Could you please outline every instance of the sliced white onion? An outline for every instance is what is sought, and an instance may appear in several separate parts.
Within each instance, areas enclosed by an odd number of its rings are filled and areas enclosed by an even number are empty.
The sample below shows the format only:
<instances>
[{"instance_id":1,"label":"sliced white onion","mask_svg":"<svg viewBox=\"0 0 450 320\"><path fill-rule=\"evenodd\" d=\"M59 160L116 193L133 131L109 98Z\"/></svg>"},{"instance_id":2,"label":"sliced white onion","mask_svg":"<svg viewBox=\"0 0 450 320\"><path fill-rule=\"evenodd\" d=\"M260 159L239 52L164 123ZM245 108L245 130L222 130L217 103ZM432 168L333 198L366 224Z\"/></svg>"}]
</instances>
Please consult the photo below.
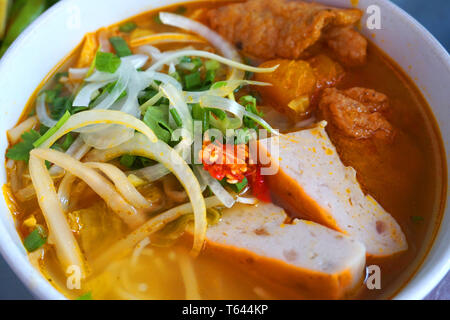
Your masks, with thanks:
<instances>
[{"instance_id":1,"label":"sliced white onion","mask_svg":"<svg viewBox=\"0 0 450 320\"><path fill-rule=\"evenodd\" d=\"M164 57L152 65L148 70L156 71L160 70L163 66L179 58L186 56L193 56L205 58L215 60L223 64L242 70L257 73L269 73L275 71L278 67L278 65L273 67L267 68L260 68L247 65L225 58L219 55L214 54L206 51L196 50L181 50L173 53ZM239 79L229 79L232 80L241 80Z\"/></svg>"},{"instance_id":2,"label":"sliced white onion","mask_svg":"<svg viewBox=\"0 0 450 320\"><path fill-rule=\"evenodd\" d=\"M216 32L212 30L204 25L196 21L183 16L165 12L160 12L159 16L162 23L180 28L186 30L190 31L199 35L204 38L216 48L221 53L227 58L238 62L242 62L241 58L239 54L235 48L226 40ZM244 73L239 70L233 69L232 73L230 77L231 80L240 80L244 78Z\"/></svg>"},{"instance_id":3,"label":"sliced white onion","mask_svg":"<svg viewBox=\"0 0 450 320\"><path fill-rule=\"evenodd\" d=\"M236 200L237 203L239 203L253 205L260 203L258 202L260 201L256 198L252 197L237 197Z\"/></svg>"},{"instance_id":4,"label":"sliced white onion","mask_svg":"<svg viewBox=\"0 0 450 320\"><path fill-rule=\"evenodd\" d=\"M36 113L38 117L40 122L44 125L50 128L56 125L57 121L54 120L49 117L46 104L46 94L44 91L43 93L39 95L36 101Z\"/></svg>"},{"instance_id":5,"label":"sliced white onion","mask_svg":"<svg viewBox=\"0 0 450 320\"><path fill-rule=\"evenodd\" d=\"M158 180L169 174L170 172L164 165L160 164L155 164L155 165L144 168L137 170L127 172L128 175L133 174L148 181L149 182L153 182Z\"/></svg>"},{"instance_id":6,"label":"sliced white onion","mask_svg":"<svg viewBox=\"0 0 450 320\"><path fill-rule=\"evenodd\" d=\"M170 83L166 83L160 86L161 91L167 98L169 100L172 107L175 108L182 120L183 124L183 128L186 128L191 134L193 131L193 122L192 115L184 99L181 91L175 87Z\"/></svg>"},{"instance_id":7,"label":"sliced white onion","mask_svg":"<svg viewBox=\"0 0 450 320\"><path fill-rule=\"evenodd\" d=\"M141 46L136 50L140 53L145 54L151 57L153 61L157 61L163 58L164 56L164 54L157 48L153 46L148 45L145 45Z\"/></svg>"},{"instance_id":8,"label":"sliced white onion","mask_svg":"<svg viewBox=\"0 0 450 320\"><path fill-rule=\"evenodd\" d=\"M266 121L257 115L247 111L242 105L233 100L220 97L216 96L204 96L200 98L200 104L204 107L222 109L220 110L226 111L234 115L238 119L242 122L243 116L245 116L255 121L265 129L271 133L275 135L279 135L278 130L274 130Z\"/></svg>"},{"instance_id":9,"label":"sliced white onion","mask_svg":"<svg viewBox=\"0 0 450 320\"><path fill-rule=\"evenodd\" d=\"M199 102L202 107L213 108L222 110L232 114L235 118L239 120L239 124L238 127L241 127L245 110L241 105L236 102L232 100L217 96L208 96L204 95L206 96L201 97Z\"/></svg>"},{"instance_id":10,"label":"sliced white onion","mask_svg":"<svg viewBox=\"0 0 450 320\"><path fill-rule=\"evenodd\" d=\"M120 125L100 125L96 127L100 130L92 132L81 133L81 136L85 144L91 147L102 150L112 148L126 142L131 139L134 135L134 130Z\"/></svg>"},{"instance_id":11,"label":"sliced white onion","mask_svg":"<svg viewBox=\"0 0 450 320\"><path fill-rule=\"evenodd\" d=\"M108 80L110 81L93 82L86 85L81 89L74 100L73 105L73 106L80 107L88 107L92 99L95 98L95 94L98 93L99 88L102 88L113 81L114 80Z\"/></svg>"},{"instance_id":12,"label":"sliced white onion","mask_svg":"<svg viewBox=\"0 0 450 320\"><path fill-rule=\"evenodd\" d=\"M223 82L223 85L217 88L213 88L205 91L193 92L183 92L187 103L199 103L201 97L207 95L212 96L216 96L225 97L233 93L239 86L244 85L268 86L272 84L263 82L246 80L229 80Z\"/></svg>"},{"instance_id":13,"label":"sliced white onion","mask_svg":"<svg viewBox=\"0 0 450 320\"><path fill-rule=\"evenodd\" d=\"M165 84L170 84L180 91L182 90L182 85L174 78L173 77L166 74L153 71L146 71L141 73L141 76L150 80L155 81L159 81Z\"/></svg>"},{"instance_id":14,"label":"sliced white onion","mask_svg":"<svg viewBox=\"0 0 450 320\"><path fill-rule=\"evenodd\" d=\"M221 185L219 181L213 178L209 173L198 166L194 166L193 169L197 176L200 176L205 183L209 186L211 190L223 204L225 207L230 208L235 204L235 200L225 188Z\"/></svg>"},{"instance_id":15,"label":"sliced white onion","mask_svg":"<svg viewBox=\"0 0 450 320\"><path fill-rule=\"evenodd\" d=\"M118 70L118 75L119 75L114 87L108 95L98 104L93 107L93 109L103 109L105 110L110 108L127 88L131 78L133 72L136 72L131 64L124 61L122 61L121 65Z\"/></svg>"},{"instance_id":16,"label":"sliced white onion","mask_svg":"<svg viewBox=\"0 0 450 320\"><path fill-rule=\"evenodd\" d=\"M130 63L134 66L135 69L139 69L143 67L147 62L148 60L148 56L144 54L134 54L136 55L132 55L124 57L121 58L122 61L126 61Z\"/></svg>"}]
</instances>

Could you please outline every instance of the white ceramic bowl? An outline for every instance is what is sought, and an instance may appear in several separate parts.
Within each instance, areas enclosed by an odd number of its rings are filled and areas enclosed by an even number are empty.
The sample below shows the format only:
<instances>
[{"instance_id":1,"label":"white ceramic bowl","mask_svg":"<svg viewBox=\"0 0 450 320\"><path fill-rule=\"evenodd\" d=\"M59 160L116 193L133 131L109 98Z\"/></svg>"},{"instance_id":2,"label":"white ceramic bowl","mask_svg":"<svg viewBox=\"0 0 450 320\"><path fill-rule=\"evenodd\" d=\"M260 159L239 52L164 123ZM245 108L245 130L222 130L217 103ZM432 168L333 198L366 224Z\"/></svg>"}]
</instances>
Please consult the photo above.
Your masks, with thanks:
<instances>
[{"instance_id":1,"label":"white ceramic bowl","mask_svg":"<svg viewBox=\"0 0 450 320\"><path fill-rule=\"evenodd\" d=\"M45 13L27 29L14 43L0 62L0 131L0 163L4 163L4 156L7 143L5 131L14 126L27 100L48 72L80 42L84 34L114 23L147 10L184 1L178 0L63 0ZM358 7L365 11L369 5L377 5L381 11L381 30L368 30L364 22L367 16L363 18L363 33L371 39L401 66L417 84L430 104L437 119L445 142L446 150L450 150L450 91L448 87L450 80L450 56L429 32L410 16L387 0L360 0ZM51 286L29 263L24 249L16 231L10 212L2 198L0 202L0 250L3 256L22 281L37 298L46 299L60 299L64 297ZM450 212L447 208L439 233L430 252L414 277L397 295L397 299L421 299L429 293L450 269ZM329 4L339 6L350 6L350 0L320 0ZM4 168L0 168L0 185L7 181Z\"/></svg>"}]
</instances>

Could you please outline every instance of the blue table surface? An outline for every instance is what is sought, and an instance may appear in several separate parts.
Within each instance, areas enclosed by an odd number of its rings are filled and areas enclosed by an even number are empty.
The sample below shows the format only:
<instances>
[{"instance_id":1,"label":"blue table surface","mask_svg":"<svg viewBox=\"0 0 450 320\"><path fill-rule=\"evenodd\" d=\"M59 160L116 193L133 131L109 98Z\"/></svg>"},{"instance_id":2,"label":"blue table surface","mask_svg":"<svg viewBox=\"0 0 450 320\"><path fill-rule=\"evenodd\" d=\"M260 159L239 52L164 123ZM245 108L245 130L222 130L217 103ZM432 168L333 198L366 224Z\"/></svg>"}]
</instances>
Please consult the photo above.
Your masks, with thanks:
<instances>
[{"instance_id":1,"label":"blue table surface","mask_svg":"<svg viewBox=\"0 0 450 320\"><path fill-rule=\"evenodd\" d=\"M443 45L450 52L450 21L448 18L450 15L450 0L431 0L427 1L417 0L392 0L397 4L414 17L432 33ZM22 284L0 255L0 299L33 299L33 297L29 292ZM443 281L428 295L426 299L434 300L439 299L450 300L450 274L447 274Z\"/></svg>"}]
</instances>

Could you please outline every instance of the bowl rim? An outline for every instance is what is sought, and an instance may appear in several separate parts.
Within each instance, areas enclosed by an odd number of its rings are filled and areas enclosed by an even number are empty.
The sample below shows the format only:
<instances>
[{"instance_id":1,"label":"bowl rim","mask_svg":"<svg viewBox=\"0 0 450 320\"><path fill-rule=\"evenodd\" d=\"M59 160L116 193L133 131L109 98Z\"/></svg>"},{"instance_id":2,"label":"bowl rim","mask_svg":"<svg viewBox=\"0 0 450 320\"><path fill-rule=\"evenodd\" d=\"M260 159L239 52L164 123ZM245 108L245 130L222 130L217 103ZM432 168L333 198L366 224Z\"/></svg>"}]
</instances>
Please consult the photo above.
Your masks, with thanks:
<instances>
[{"instance_id":1,"label":"bowl rim","mask_svg":"<svg viewBox=\"0 0 450 320\"><path fill-rule=\"evenodd\" d=\"M444 230L442 223L446 215L450 214L447 200L446 198L440 223L428 248L421 261L418 263L409 280L399 288L391 298L396 299L422 299L433 290L436 286L446 275L450 269L450 245L440 258L438 263L430 267L427 274L423 275L416 285L412 283L427 262L429 256L435 244L446 230ZM66 299L64 295L53 287L38 270L33 267L27 257L23 255L20 249L15 246L9 247L3 244L14 242L2 222L0 222L0 252L8 265L14 272L35 298L40 299L56 299L54 300ZM396 4L388 0L379 0L390 10L394 11L394 16L400 16L407 21L414 32L421 33L427 40L436 54L450 70L450 54L437 39L417 20ZM71 4L77 2L74 0L64 0L57 3L47 10L25 29L11 45L0 60L0 70L9 63L10 57L26 43L28 36L41 26L46 20L51 18L58 10ZM447 176L448 174L448 150L444 147L447 158ZM196 2L196 0L181 1L176 2ZM408 287L420 285L412 290ZM443 132L438 125L439 133Z\"/></svg>"}]
</instances>

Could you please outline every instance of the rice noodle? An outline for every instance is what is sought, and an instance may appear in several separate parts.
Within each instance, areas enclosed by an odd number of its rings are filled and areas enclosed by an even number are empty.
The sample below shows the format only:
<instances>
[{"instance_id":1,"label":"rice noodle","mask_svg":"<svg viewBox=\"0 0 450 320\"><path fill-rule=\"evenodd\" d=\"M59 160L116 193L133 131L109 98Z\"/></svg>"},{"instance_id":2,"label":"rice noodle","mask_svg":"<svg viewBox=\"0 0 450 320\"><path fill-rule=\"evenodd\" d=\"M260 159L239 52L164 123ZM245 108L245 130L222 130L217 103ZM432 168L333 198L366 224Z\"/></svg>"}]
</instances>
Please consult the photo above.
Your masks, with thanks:
<instances>
[{"instance_id":1,"label":"rice noodle","mask_svg":"<svg viewBox=\"0 0 450 320\"><path fill-rule=\"evenodd\" d=\"M115 166L111 164L94 162L84 163L89 167L98 169L104 173L114 184L116 188L127 201L132 205L137 208L146 208L150 206L150 204L137 190L129 181L124 173L120 169Z\"/></svg>"},{"instance_id":2,"label":"rice noodle","mask_svg":"<svg viewBox=\"0 0 450 320\"><path fill-rule=\"evenodd\" d=\"M145 157L153 159L159 162L168 168L179 180L187 192L194 210L195 223L194 241L192 253L197 254L201 251L204 242L207 226L205 202L198 182L190 168L177 152L166 144L158 139L150 128L143 122L128 114L119 111L105 110L90 110L73 115L62 127L57 130L55 134L42 144L41 148L48 148L62 136L72 131L89 125L103 123L123 125L134 129L142 133L144 138L143 142L140 147L141 151L145 148Z\"/></svg>"},{"instance_id":3,"label":"rice noodle","mask_svg":"<svg viewBox=\"0 0 450 320\"><path fill-rule=\"evenodd\" d=\"M80 249L67 221L56 192L54 185L43 160L37 157L34 152L36 149L30 153L30 159L29 164L32 181L37 193L37 197L39 204L48 226L49 232L55 245L58 258L65 270L70 266L78 266L81 270L83 275L86 275L84 261Z\"/></svg>"},{"instance_id":4,"label":"rice noodle","mask_svg":"<svg viewBox=\"0 0 450 320\"><path fill-rule=\"evenodd\" d=\"M79 135L74 141L71 146L67 149L66 154L72 157L77 160L81 160L91 149L91 147L85 144L82 138ZM63 174L64 170L61 168L57 166L52 166L49 171L52 177L57 177Z\"/></svg>"},{"instance_id":5,"label":"rice noodle","mask_svg":"<svg viewBox=\"0 0 450 320\"><path fill-rule=\"evenodd\" d=\"M182 253L178 255L178 261L182 277L184 282L185 288L185 296L186 300L201 300L201 296L199 290L198 283L193 264L187 255Z\"/></svg>"},{"instance_id":6,"label":"rice noodle","mask_svg":"<svg viewBox=\"0 0 450 320\"><path fill-rule=\"evenodd\" d=\"M121 255L126 254L138 243L147 237L162 229L166 225L184 215L192 213L193 209L191 203L187 203L171 209L155 217L153 217L137 229L129 234L127 237L117 242L108 249L94 261L93 265L97 270L102 268L105 266L114 258ZM215 207L223 204L217 197L213 196L205 199L205 204L207 208Z\"/></svg>"},{"instance_id":7,"label":"rice noodle","mask_svg":"<svg viewBox=\"0 0 450 320\"><path fill-rule=\"evenodd\" d=\"M132 254L130 263L131 263L132 266L136 266L138 264L138 260L142 253L145 248L150 244L150 240L149 237L146 237L136 245L135 249Z\"/></svg>"},{"instance_id":8,"label":"rice noodle","mask_svg":"<svg viewBox=\"0 0 450 320\"><path fill-rule=\"evenodd\" d=\"M61 205L64 211L67 212L69 208L71 190L73 184L77 178L76 176L71 174L72 173L67 173L62 179L58 188L58 196L61 203Z\"/></svg>"},{"instance_id":9,"label":"rice noodle","mask_svg":"<svg viewBox=\"0 0 450 320\"><path fill-rule=\"evenodd\" d=\"M36 126L38 122L38 120L37 116L34 116L29 118L13 128L7 131L8 138L12 145L16 144L21 138L23 134Z\"/></svg>"},{"instance_id":10,"label":"rice noodle","mask_svg":"<svg viewBox=\"0 0 450 320\"><path fill-rule=\"evenodd\" d=\"M49 149L34 149L31 153L36 157L43 160L47 160L63 168L68 172L84 181L91 189L104 199L107 205L128 225L132 228L135 228L143 223L144 219L144 216L124 200L111 183L93 169L65 154L55 150Z\"/></svg>"}]
</instances>

